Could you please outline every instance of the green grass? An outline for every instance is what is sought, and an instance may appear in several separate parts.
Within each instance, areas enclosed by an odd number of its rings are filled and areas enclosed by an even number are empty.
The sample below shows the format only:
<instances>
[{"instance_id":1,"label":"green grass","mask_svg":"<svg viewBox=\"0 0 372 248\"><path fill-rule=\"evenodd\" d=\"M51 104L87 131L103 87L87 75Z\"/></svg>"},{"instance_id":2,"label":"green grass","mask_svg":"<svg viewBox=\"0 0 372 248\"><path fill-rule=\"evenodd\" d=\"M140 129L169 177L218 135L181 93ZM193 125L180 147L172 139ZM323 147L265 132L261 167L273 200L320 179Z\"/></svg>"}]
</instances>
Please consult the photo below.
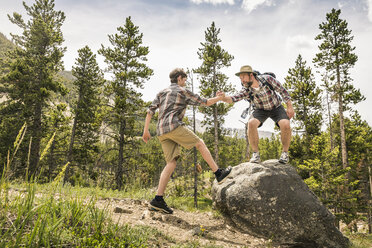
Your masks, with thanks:
<instances>
[{"instance_id":1,"label":"green grass","mask_svg":"<svg viewBox=\"0 0 372 248\"><path fill-rule=\"evenodd\" d=\"M352 243L352 244L351 248L371 248L372 246L372 234L356 233L355 234L351 234L347 235L350 240Z\"/></svg>"},{"instance_id":2,"label":"green grass","mask_svg":"<svg viewBox=\"0 0 372 248\"><path fill-rule=\"evenodd\" d=\"M127 189L127 191L122 191L106 189L98 188L92 188L76 186L65 186L61 187L59 193L63 195L74 195L81 198L88 198L94 195L97 199L116 198L122 199L127 198L142 200L147 200L149 201L155 196L156 192L154 189ZM166 198L167 203L174 208L190 212L198 211L203 212L212 212L212 200L203 196L199 196L197 200L198 208L194 208L194 198L190 196L185 196L179 197L171 195L167 195ZM51 190L48 184L41 184L36 186L39 193L47 193ZM23 185L12 185L12 188L16 188L20 190L25 186Z\"/></svg>"},{"instance_id":3,"label":"green grass","mask_svg":"<svg viewBox=\"0 0 372 248\"><path fill-rule=\"evenodd\" d=\"M14 157L23 138L25 125L19 133L12 148L13 152L9 153L7 163L0 178L0 248L5 247L11 248L16 247L162 247L163 243L172 244L174 248L191 248L195 247L214 248L220 247L213 244L203 245L197 240L191 241L184 244L176 244L174 240L156 229L148 226L131 226L114 223L105 209L97 209L96 200L108 198L127 198L149 200L155 195L155 189L148 189L128 188L124 191L112 190L97 188L62 186L61 182L67 165L52 183L39 185L35 182L30 182L18 184L11 183L8 178L11 164ZM170 195L166 198L169 206L186 211L210 211L218 217L219 213L212 210L212 200L205 197L198 197L198 209L194 208L191 182L181 182L182 178L171 182L168 188ZM348 236L353 243L352 248L370 248L372 243L372 235L362 234L349 234ZM209 174L205 174L201 191L202 196L209 188ZM47 147L42 154L46 153Z\"/></svg>"},{"instance_id":4,"label":"green grass","mask_svg":"<svg viewBox=\"0 0 372 248\"><path fill-rule=\"evenodd\" d=\"M171 180L168 185L165 198L169 206L181 210L191 212L213 212L212 207L212 200L204 196L208 192L210 191L210 184L207 188L205 185L202 189L198 188L199 192L199 195L197 199L197 208L194 207L193 187L193 182L189 181L186 189L185 189L182 181L182 188L181 185L182 178L178 178L175 180ZM60 187L58 193L65 195L73 195L80 198L88 198L94 195L97 199L116 198L120 199L127 198L150 201L155 196L156 192L156 188L148 189L134 187L132 188L128 187L121 191L96 187L91 187L73 186L65 185L64 187ZM50 184L36 184L37 191L43 194L48 194L50 191ZM21 184L12 184L11 187L20 190L24 189L26 185L25 183ZM209 180L210 173L206 173L202 176L207 180Z\"/></svg>"},{"instance_id":5,"label":"green grass","mask_svg":"<svg viewBox=\"0 0 372 248\"><path fill-rule=\"evenodd\" d=\"M195 247L216 248L221 246L210 244L206 246L201 245L197 239L184 244L176 244L174 240L156 229L146 226L139 226L131 227L127 225L122 226L113 222L105 209L101 210L95 207L96 201L101 198L119 198L152 199L154 190L132 190L125 192L97 188L65 187L53 183L41 185L31 183L18 185L13 184L1 188L0 215L0 247L50 247L54 246L103 247L155 247L164 243L173 244L173 248L187 248ZM195 211L192 197L176 197L171 196L167 198L171 206L187 211ZM348 234L348 236L353 243L352 248L370 248L372 243L372 235L362 234ZM215 211L211 209L212 201L206 198L198 198L199 211ZM11 189L18 189L17 193L21 193L24 195L8 195L8 200L4 201L5 187L7 191Z\"/></svg>"},{"instance_id":6,"label":"green grass","mask_svg":"<svg viewBox=\"0 0 372 248\"><path fill-rule=\"evenodd\" d=\"M131 227L127 225L122 226L112 222L110 217L105 210L98 209L95 205L97 197L80 197L73 194L65 195L62 197L55 197L55 191L64 191L63 187L59 186L52 187L49 184L49 194L43 192L40 197L35 197L36 191L36 184L28 184L25 193L10 195L7 201L0 200L0 247L54 247L58 246L71 247L148 247L150 243L156 247L158 240L166 240L172 243L172 239L163 234L156 229L146 226L139 226ZM2 186L1 196L3 196L7 193Z\"/></svg>"},{"instance_id":7,"label":"green grass","mask_svg":"<svg viewBox=\"0 0 372 248\"><path fill-rule=\"evenodd\" d=\"M159 246L159 240L166 240L171 241L171 239L154 228L143 226L131 227L127 225L114 224L107 211L96 208L96 202L99 197L106 196L120 196L119 192L87 188L63 187L61 184L68 162L63 168L59 175L50 184L38 185L34 180L18 185L12 185L8 178L12 162L22 141L26 128L25 124L20 131L15 141L11 152L9 152L7 161L0 179L0 248L5 247L11 248L16 247L140 247ZM48 145L42 153L41 160L48 149Z\"/></svg>"}]
</instances>

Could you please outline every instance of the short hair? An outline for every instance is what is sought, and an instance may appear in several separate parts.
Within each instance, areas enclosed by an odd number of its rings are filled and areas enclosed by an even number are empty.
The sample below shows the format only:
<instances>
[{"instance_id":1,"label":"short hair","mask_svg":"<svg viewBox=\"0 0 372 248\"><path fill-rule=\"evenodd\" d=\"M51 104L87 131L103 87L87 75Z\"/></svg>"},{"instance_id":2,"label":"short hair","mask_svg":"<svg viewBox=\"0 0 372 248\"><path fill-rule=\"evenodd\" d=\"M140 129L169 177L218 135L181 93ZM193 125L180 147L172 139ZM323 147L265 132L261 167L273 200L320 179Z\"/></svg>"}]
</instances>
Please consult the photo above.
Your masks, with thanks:
<instances>
[{"instance_id":1,"label":"short hair","mask_svg":"<svg viewBox=\"0 0 372 248\"><path fill-rule=\"evenodd\" d=\"M175 69L171 71L169 75L171 82L172 83L177 83L177 79L179 75L180 76L183 78L188 76L187 75L183 69L181 68L175 68Z\"/></svg>"}]
</instances>

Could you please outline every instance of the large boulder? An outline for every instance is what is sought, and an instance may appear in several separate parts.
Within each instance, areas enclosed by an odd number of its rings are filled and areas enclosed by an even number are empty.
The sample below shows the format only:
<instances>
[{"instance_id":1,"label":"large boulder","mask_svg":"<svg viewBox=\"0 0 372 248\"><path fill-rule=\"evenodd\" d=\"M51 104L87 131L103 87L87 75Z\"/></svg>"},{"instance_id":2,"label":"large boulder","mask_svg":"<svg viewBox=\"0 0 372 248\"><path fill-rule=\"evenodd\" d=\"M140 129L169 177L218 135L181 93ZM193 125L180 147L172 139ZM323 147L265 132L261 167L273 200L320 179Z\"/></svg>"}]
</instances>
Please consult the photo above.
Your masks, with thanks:
<instances>
[{"instance_id":1,"label":"large boulder","mask_svg":"<svg viewBox=\"0 0 372 248\"><path fill-rule=\"evenodd\" d=\"M260 164L248 163L243 163L234 167L228 178L224 183L220 184L214 181L212 189L212 196L217 208L228 218L242 231L257 236L273 240L274 244L283 245L289 247L329 248L348 247L350 242L334 225L334 216L318 199L303 181L294 168L290 165L279 164L277 160L269 160Z\"/></svg>"}]
</instances>

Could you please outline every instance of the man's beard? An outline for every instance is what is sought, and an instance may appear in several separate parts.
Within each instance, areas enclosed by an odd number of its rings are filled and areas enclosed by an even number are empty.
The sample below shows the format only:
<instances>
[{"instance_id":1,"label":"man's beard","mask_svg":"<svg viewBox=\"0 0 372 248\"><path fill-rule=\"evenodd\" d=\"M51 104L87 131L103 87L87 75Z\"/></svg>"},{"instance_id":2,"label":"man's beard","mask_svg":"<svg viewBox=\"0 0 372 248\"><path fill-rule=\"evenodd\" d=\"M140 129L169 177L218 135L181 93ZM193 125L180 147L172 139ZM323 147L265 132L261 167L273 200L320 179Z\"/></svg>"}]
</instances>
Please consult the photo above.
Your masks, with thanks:
<instances>
[{"instance_id":1,"label":"man's beard","mask_svg":"<svg viewBox=\"0 0 372 248\"><path fill-rule=\"evenodd\" d=\"M250 82L245 82L241 85L244 85L242 86L248 89L249 88L250 88L253 83L253 81L248 81Z\"/></svg>"}]
</instances>

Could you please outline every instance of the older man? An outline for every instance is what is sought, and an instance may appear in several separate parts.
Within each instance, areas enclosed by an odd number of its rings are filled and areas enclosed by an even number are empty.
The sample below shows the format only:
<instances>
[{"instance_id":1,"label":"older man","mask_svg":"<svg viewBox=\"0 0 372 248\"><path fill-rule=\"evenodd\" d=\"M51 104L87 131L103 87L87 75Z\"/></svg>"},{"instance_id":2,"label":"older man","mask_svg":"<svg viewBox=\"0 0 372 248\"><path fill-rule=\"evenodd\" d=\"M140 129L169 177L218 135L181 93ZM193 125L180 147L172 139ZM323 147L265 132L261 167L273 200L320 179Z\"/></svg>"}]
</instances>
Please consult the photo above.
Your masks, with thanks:
<instances>
[{"instance_id":1,"label":"older man","mask_svg":"<svg viewBox=\"0 0 372 248\"><path fill-rule=\"evenodd\" d=\"M287 91L280 83L277 79L269 75L257 75L250 65L246 65L241 67L240 71L234 74L240 78L243 88L239 93L233 96L225 96L223 100L228 103L236 102L247 98L253 106L254 110L249 119L248 124L248 139L253 151L253 154L250 162L257 163L261 162L258 146L259 142L258 129L269 117L273 120L280 129L281 133L281 139L283 147L283 151L279 159L279 162L284 163L288 163L289 160L288 151L290 145L291 137L290 119L294 116L294 111L292 106L291 99ZM281 99L278 94L279 93L286 104L288 110L285 110L281 103Z\"/></svg>"}]
</instances>

